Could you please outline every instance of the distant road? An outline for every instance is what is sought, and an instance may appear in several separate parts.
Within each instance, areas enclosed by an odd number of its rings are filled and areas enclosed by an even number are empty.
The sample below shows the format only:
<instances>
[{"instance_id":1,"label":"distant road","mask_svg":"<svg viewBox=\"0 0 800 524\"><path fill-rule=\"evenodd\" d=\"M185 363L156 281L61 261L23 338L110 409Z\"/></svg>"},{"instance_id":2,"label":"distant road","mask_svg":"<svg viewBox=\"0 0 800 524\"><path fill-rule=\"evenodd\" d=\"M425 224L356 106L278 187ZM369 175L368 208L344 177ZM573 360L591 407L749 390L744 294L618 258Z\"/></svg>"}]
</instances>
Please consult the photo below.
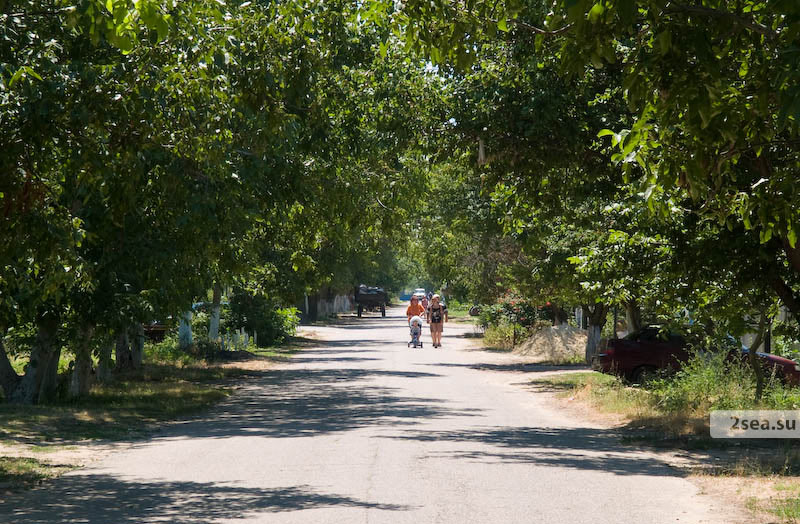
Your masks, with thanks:
<instances>
[{"instance_id":1,"label":"distant road","mask_svg":"<svg viewBox=\"0 0 800 524\"><path fill-rule=\"evenodd\" d=\"M374 314L333 327L310 327L322 340L317 347L304 351L264 379L248 382L242 392L204 416L166 427L151 439L137 443L88 468L71 473L42 488L8 500L0 506L0 522L17 523L73 522L114 524L166 522L177 523L410 523L510 523L585 524L730 523L735 520L655 455L619 445L617 435L555 410L544 397L513 383L527 380L524 375L497 372L514 363L514 357L470 350L469 327L447 323L442 348L433 350L426 330L423 349L408 349L404 309L394 308L383 318Z\"/></svg>"}]
</instances>

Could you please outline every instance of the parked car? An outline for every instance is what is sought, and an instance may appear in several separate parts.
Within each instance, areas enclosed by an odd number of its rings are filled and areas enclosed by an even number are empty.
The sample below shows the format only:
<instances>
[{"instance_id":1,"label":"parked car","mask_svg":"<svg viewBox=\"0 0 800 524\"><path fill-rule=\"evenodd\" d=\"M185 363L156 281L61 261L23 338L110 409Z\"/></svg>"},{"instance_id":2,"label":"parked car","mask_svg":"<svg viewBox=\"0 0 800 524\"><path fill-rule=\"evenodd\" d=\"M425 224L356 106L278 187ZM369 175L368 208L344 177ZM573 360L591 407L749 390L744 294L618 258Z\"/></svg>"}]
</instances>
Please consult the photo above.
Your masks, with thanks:
<instances>
[{"instance_id":1,"label":"parked car","mask_svg":"<svg viewBox=\"0 0 800 524\"><path fill-rule=\"evenodd\" d=\"M416 297L420 300L421 300L427 296L426 291L424 288L416 288L413 293L412 296Z\"/></svg>"},{"instance_id":2,"label":"parked car","mask_svg":"<svg viewBox=\"0 0 800 524\"><path fill-rule=\"evenodd\" d=\"M800 385L800 364L790 359L772 354L756 352L757 357L761 360L763 366L764 364L765 373L770 374L774 372L776 376L789 385L796 386ZM740 353L740 357L743 361L747 361L749 357L749 349L743 348Z\"/></svg>"},{"instance_id":3,"label":"parked car","mask_svg":"<svg viewBox=\"0 0 800 524\"><path fill-rule=\"evenodd\" d=\"M666 370L678 371L690 358L692 354L685 339L680 335L669 331L659 326L649 326L639 331L632 333L621 339L609 339L604 347L593 361L593 367L600 372L618 375L634 383L641 383L650 375ZM786 358L771 354L756 352L767 374L773 373L787 384L800 386L800 364ZM746 363L749 350L743 347L740 351L731 353L729 358L737 358Z\"/></svg>"},{"instance_id":4,"label":"parked car","mask_svg":"<svg viewBox=\"0 0 800 524\"><path fill-rule=\"evenodd\" d=\"M593 364L594 368L605 373L616 374L636 383L641 383L647 375L666 369L679 370L683 363L689 360L691 354L688 350L685 339L679 335L669 332L658 326L649 326L639 331L632 333L621 339L609 339L603 349L595 358Z\"/></svg>"}]
</instances>

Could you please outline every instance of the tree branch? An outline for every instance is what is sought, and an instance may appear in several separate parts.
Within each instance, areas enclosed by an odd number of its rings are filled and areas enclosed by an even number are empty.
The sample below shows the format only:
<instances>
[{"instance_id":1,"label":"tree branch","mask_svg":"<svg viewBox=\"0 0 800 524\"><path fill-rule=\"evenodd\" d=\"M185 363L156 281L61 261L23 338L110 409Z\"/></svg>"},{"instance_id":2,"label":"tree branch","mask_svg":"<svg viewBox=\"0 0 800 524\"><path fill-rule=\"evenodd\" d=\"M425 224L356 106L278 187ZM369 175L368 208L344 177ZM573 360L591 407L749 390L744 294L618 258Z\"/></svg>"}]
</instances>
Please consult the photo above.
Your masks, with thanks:
<instances>
[{"instance_id":1,"label":"tree branch","mask_svg":"<svg viewBox=\"0 0 800 524\"><path fill-rule=\"evenodd\" d=\"M569 31L574 27L574 23L570 23L563 27L555 30L550 30L542 29L522 21L517 20L513 20L511 23L536 34L541 34L547 36L557 36L561 34L565 33Z\"/></svg>"},{"instance_id":2,"label":"tree branch","mask_svg":"<svg viewBox=\"0 0 800 524\"><path fill-rule=\"evenodd\" d=\"M770 279L770 285L786 308L789 309L796 318L800 318L800 299L794 295L793 291L781 277L777 276Z\"/></svg>"},{"instance_id":3,"label":"tree branch","mask_svg":"<svg viewBox=\"0 0 800 524\"><path fill-rule=\"evenodd\" d=\"M753 20L745 18L737 14L712 8L700 6L687 6L676 4L672 4L672 6L664 10L664 13L668 14L672 13L677 14L691 14L714 18L722 19L732 23L746 28L770 38L775 38L779 35L768 27Z\"/></svg>"}]
</instances>

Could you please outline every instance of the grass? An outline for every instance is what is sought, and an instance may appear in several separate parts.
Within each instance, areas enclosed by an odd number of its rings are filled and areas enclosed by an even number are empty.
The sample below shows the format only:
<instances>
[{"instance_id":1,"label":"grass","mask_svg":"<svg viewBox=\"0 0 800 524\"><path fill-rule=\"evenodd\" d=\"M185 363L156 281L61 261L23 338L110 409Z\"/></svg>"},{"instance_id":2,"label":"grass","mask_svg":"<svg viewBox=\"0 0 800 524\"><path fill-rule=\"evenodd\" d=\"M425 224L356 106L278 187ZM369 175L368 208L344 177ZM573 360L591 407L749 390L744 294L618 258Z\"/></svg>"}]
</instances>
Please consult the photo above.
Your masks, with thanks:
<instances>
[{"instance_id":1,"label":"grass","mask_svg":"<svg viewBox=\"0 0 800 524\"><path fill-rule=\"evenodd\" d=\"M793 524L800 523L800 482L785 482L777 481L772 484L770 497L758 497L752 496L747 498L745 506L752 512L757 513L767 513L778 517L780 522L784 524Z\"/></svg>"},{"instance_id":2,"label":"grass","mask_svg":"<svg viewBox=\"0 0 800 524\"><path fill-rule=\"evenodd\" d=\"M47 479L54 478L72 469L72 466L57 464L53 464L41 461L34 458L10 457L0 457L0 493L7 490L28 488L36 485Z\"/></svg>"},{"instance_id":3,"label":"grass","mask_svg":"<svg viewBox=\"0 0 800 524\"><path fill-rule=\"evenodd\" d=\"M773 514L788 522L796 522L800 521L800 484L796 483L777 483L774 487L775 490L782 494L785 498L773 502L767 506L766 510Z\"/></svg>"},{"instance_id":4,"label":"grass","mask_svg":"<svg viewBox=\"0 0 800 524\"><path fill-rule=\"evenodd\" d=\"M562 374L535 380L531 384L560 391L560 396L586 403L601 413L618 415L628 420L627 426L631 433L624 440L664 445L687 444L694 448L707 446L707 427L705 420L679 412L665 412L654 400L652 392L642 388L630 387L617 377L592 371ZM706 436L702 442L688 442L687 436L703 435L704 430Z\"/></svg>"},{"instance_id":5,"label":"grass","mask_svg":"<svg viewBox=\"0 0 800 524\"><path fill-rule=\"evenodd\" d=\"M238 371L228 374L213 370L180 369L181 378L164 377L164 366L154 366L155 371L151 371L148 366L143 374L123 378L110 385L96 386L88 396L75 401L33 406L0 405L0 439L36 446L41 442L65 442L85 440L117 440L140 436L145 432L150 424L179 417L201 410L227 397L231 390L213 382L227 376L242 376ZM189 380L210 382L200 384Z\"/></svg>"}]
</instances>

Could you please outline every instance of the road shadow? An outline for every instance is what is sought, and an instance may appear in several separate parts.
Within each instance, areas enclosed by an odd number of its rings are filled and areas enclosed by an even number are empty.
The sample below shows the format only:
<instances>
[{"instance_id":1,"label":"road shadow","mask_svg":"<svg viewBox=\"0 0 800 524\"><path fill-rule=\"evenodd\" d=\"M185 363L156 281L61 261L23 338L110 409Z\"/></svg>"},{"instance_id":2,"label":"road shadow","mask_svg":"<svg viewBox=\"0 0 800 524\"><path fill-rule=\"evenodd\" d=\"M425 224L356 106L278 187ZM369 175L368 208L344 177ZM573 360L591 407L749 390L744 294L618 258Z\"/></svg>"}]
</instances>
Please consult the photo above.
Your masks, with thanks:
<instances>
[{"instance_id":1,"label":"road shadow","mask_svg":"<svg viewBox=\"0 0 800 524\"><path fill-rule=\"evenodd\" d=\"M679 476L686 475L668 466L656 456L633 452L620 443L621 433L615 429L515 427L508 426L468 429L455 431L425 432L411 430L387 438L438 443L463 443L467 449L434 451L428 455L443 458L464 459L495 464L520 463L540 466L609 472L618 475Z\"/></svg>"},{"instance_id":2,"label":"road shadow","mask_svg":"<svg viewBox=\"0 0 800 524\"><path fill-rule=\"evenodd\" d=\"M436 367L460 367L478 370L483 370L503 372L528 373L569 370L590 370L589 366L585 364L559 364L537 363L510 363L506 364L488 363L465 364L455 363L444 362L440 363L431 363L425 365Z\"/></svg>"},{"instance_id":3,"label":"road shadow","mask_svg":"<svg viewBox=\"0 0 800 524\"><path fill-rule=\"evenodd\" d=\"M307 357L302 354L294 356L291 360L294 363L300 364L323 363L353 363L358 362L381 361L385 359L370 357L359 357L339 356L321 357L311 356Z\"/></svg>"},{"instance_id":4,"label":"road shadow","mask_svg":"<svg viewBox=\"0 0 800 524\"><path fill-rule=\"evenodd\" d=\"M261 436L271 438L283 438L320 435L347 431L374 426L411 426L424 423L436 418L460 416L476 416L479 410L449 407L442 399L416 397L403 395L400 389L375 384L375 379L439 379L439 374L415 371L367 369L290 369L273 370L269 375L242 387L236 396L207 413L169 426L155 439L180 437L199 438L225 438L233 436Z\"/></svg>"},{"instance_id":5,"label":"road shadow","mask_svg":"<svg viewBox=\"0 0 800 524\"><path fill-rule=\"evenodd\" d=\"M241 487L199 482L141 482L127 481L106 475L69 475L23 497L12 496L0 505L0 521L18 524L40 524L58 522L72 522L106 524L124 524L162 522L194 524L217 522L222 519L243 519L254 515L332 507L361 508L388 511L408 511L413 507L367 502L349 497L315 491L309 486L296 486L273 489Z\"/></svg>"}]
</instances>

